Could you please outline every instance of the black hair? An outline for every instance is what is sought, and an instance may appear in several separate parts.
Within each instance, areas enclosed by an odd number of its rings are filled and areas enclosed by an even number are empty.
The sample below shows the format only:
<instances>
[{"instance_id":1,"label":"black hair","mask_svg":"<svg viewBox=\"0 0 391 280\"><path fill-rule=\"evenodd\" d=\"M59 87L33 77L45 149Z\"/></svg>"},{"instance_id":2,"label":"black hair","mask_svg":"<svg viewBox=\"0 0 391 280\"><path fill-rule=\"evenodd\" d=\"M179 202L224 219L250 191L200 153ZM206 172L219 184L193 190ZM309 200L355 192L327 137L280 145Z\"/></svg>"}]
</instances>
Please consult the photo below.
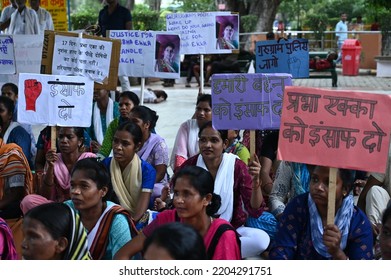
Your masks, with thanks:
<instances>
[{"instance_id":1,"label":"black hair","mask_svg":"<svg viewBox=\"0 0 391 280\"><path fill-rule=\"evenodd\" d=\"M12 117L14 112L15 106L15 105L13 101L13 100L6 96L1 95L0 98L0 103L3 103L8 112L8 114L12 115Z\"/></svg>"},{"instance_id":2,"label":"black hair","mask_svg":"<svg viewBox=\"0 0 391 280\"><path fill-rule=\"evenodd\" d=\"M170 48L175 49L175 45L171 42L169 42L165 45L164 49L168 48L166 47L172 47Z\"/></svg>"},{"instance_id":3,"label":"black hair","mask_svg":"<svg viewBox=\"0 0 391 280\"><path fill-rule=\"evenodd\" d=\"M224 29L228 26L230 26L233 30L234 28L234 24L230 22L228 22L224 25Z\"/></svg>"},{"instance_id":4,"label":"black hair","mask_svg":"<svg viewBox=\"0 0 391 280\"><path fill-rule=\"evenodd\" d=\"M126 91L122 92L119 96L119 98L124 97L129 98L127 99L131 100L134 105L135 106L139 106L140 102L140 100L136 93L135 93L131 91Z\"/></svg>"},{"instance_id":5,"label":"black hair","mask_svg":"<svg viewBox=\"0 0 391 280\"><path fill-rule=\"evenodd\" d=\"M343 169L339 168L338 171L340 178L341 176L342 182L342 188L349 192L353 189L355 180L356 172L355 170Z\"/></svg>"},{"instance_id":6,"label":"black hair","mask_svg":"<svg viewBox=\"0 0 391 280\"><path fill-rule=\"evenodd\" d=\"M107 194L103 197L103 201L107 201L107 198L111 196L112 189L110 183L110 176L108 171L103 163L96 158L85 158L76 162L71 172L71 177L76 170L84 170L84 173L87 178L95 182L99 191L104 187L108 188Z\"/></svg>"},{"instance_id":7,"label":"black hair","mask_svg":"<svg viewBox=\"0 0 391 280\"><path fill-rule=\"evenodd\" d=\"M210 127L214 129L212 121L208 121L202 125L201 126L199 129L198 137L201 137L201 134L204 129L208 127ZM224 141L228 139L228 130L217 130L217 131L222 139Z\"/></svg>"},{"instance_id":8,"label":"black hair","mask_svg":"<svg viewBox=\"0 0 391 280\"><path fill-rule=\"evenodd\" d=\"M177 222L170 223L159 226L150 236L146 238L143 248L144 254L150 245L154 244L167 250L172 258L176 260L206 260L207 258L206 250L203 239L198 231L189 225Z\"/></svg>"},{"instance_id":9,"label":"black hair","mask_svg":"<svg viewBox=\"0 0 391 280\"><path fill-rule=\"evenodd\" d=\"M141 129L139 126L131 121L125 121L119 125L116 131L126 131L132 135L134 144L137 144L142 142L142 137L143 137Z\"/></svg>"},{"instance_id":10,"label":"black hair","mask_svg":"<svg viewBox=\"0 0 391 280\"><path fill-rule=\"evenodd\" d=\"M83 146L84 147L85 138L84 137L84 131L85 131L83 127L79 127L73 126L75 127L68 127L73 129L74 133L77 137L82 142L79 147L80 150ZM59 127L58 130L59 130L63 128L68 128L66 127Z\"/></svg>"},{"instance_id":11,"label":"black hair","mask_svg":"<svg viewBox=\"0 0 391 280\"><path fill-rule=\"evenodd\" d=\"M57 240L65 236L70 244L72 239L72 235L73 221L71 209L66 204L57 202L52 202L39 205L29 210L25 215L24 219L28 218L36 220L43 224L53 239Z\"/></svg>"},{"instance_id":12,"label":"black hair","mask_svg":"<svg viewBox=\"0 0 391 280\"><path fill-rule=\"evenodd\" d=\"M274 40L275 38L275 34L272 32L268 32L266 35L266 39L269 40Z\"/></svg>"},{"instance_id":13,"label":"black hair","mask_svg":"<svg viewBox=\"0 0 391 280\"><path fill-rule=\"evenodd\" d=\"M386 209L384 211L382 217L382 224L384 225L387 221L387 220L391 218L391 205L389 202L388 205Z\"/></svg>"},{"instance_id":14,"label":"black hair","mask_svg":"<svg viewBox=\"0 0 391 280\"><path fill-rule=\"evenodd\" d=\"M174 188L178 178L185 177L189 180L190 185L192 185L199 193L201 197L205 197L208 194L212 194L211 202L206 208L206 212L208 216L215 216L221 205L221 199L220 195L214 193L214 181L213 177L210 172L200 167L196 166L186 166L178 171L174 175L172 180Z\"/></svg>"},{"instance_id":15,"label":"black hair","mask_svg":"<svg viewBox=\"0 0 391 280\"><path fill-rule=\"evenodd\" d=\"M209 105L212 109L212 103L211 94L203 94L199 96L198 96L196 104L197 105L201 102L208 102Z\"/></svg>"},{"instance_id":16,"label":"black hair","mask_svg":"<svg viewBox=\"0 0 391 280\"><path fill-rule=\"evenodd\" d=\"M17 85L16 85L13 83L5 83L1 88L1 90L2 92L5 87L11 87L11 90L16 94L14 95L18 95L18 89Z\"/></svg>"},{"instance_id":17,"label":"black hair","mask_svg":"<svg viewBox=\"0 0 391 280\"><path fill-rule=\"evenodd\" d=\"M148 123L149 121L149 131L153 131L156 125L157 121L159 117L155 111L146 106L141 105L133 108L130 113L131 113L132 117L140 118L144 123Z\"/></svg>"}]
</instances>

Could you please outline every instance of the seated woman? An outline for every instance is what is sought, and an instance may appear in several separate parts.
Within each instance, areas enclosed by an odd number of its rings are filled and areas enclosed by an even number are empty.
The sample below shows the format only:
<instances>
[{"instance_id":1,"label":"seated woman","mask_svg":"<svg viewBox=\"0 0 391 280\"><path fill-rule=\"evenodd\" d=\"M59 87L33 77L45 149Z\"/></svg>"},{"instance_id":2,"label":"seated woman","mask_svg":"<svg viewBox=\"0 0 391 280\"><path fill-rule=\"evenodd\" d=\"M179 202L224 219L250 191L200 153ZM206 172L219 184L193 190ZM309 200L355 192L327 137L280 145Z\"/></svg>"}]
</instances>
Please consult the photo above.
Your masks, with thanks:
<instances>
[{"instance_id":1,"label":"seated woman","mask_svg":"<svg viewBox=\"0 0 391 280\"><path fill-rule=\"evenodd\" d=\"M140 158L136 152L140 149L142 141L142 133L140 127L135 123L128 121L119 125L113 139L113 157L106 158L103 162L110 172L112 186L117 199L113 199L116 203L118 199L119 204L130 212L139 229L146 222L141 218L145 215L147 219L146 212L151 198L156 176L156 171L150 164Z\"/></svg>"},{"instance_id":2,"label":"seated woman","mask_svg":"<svg viewBox=\"0 0 391 280\"><path fill-rule=\"evenodd\" d=\"M2 126L2 119L0 116L0 218L7 219L15 219L21 217L22 213L19 205L24 196L32 192L32 174L27 160L22 150L18 145L13 143L7 144L3 141L2 134L3 136Z\"/></svg>"},{"instance_id":3,"label":"seated woman","mask_svg":"<svg viewBox=\"0 0 391 280\"><path fill-rule=\"evenodd\" d=\"M329 167L317 166L312 170L309 193L305 193L295 197L290 201L282 214L275 241L271 246L269 254L270 259L290 260L295 259L326 260L348 260L373 259L373 238L371 225L364 213L354 205L351 192L354 180L354 171L343 169L338 169L337 173L335 203L335 220L334 224L327 224L328 200Z\"/></svg>"},{"instance_id":4,"label":"seated woman","mask_svg":"<svg viewBox=\"0 0 391 280\"><path fill-rule=\"evenodd\" d=\"M278 220L281 215L285 209L286 205L290 200L298 195L305 193L309 191L310 179L310 174L307 165L303 163L299 163L283 161L279 165L277 170L275 179L272 186L268 202L270 211Z\"/></svg>"},{"instance_id":5,"label":"seated woman","mask_svg":"<svg viewBox=\"0 0 391 280\"><path fill-rule=\"evenodd\" d=\"M22 249L23 259L28 260L90 260L91 258L88 250L87 241L87 234L78 214L65 204L53 202L40 205L30 210L24 217L23 226L24 239L22 245Z\"/></svg>"},{"instance_id":6,"label":"seated woman","mask_svg":"<svg viewBox=\"0 0 391 280\"><path fill-rule=\"evenodd\" d=\"M14 102L9 98L5 96L0 96L0 117L2 120L2 138L5 144L14 143L21 147L23 152L27 159L31 170L34 168L33 155L31 145L31 138L28 132L17 122L13 120L14 106L15 108Z\"/></svg>"},{"instance_id":7,"label":"seated woman","mask_svg":"<svg viewBox=\"0 0 391 280\"><path fill-rule=\"evenodd\" d=\"M205 123L212 120L212 109L211 94L203 94L198 97L196 104L195 112L194 117L181 124L176 136L175 143L173 147L170 162L171 169L175 172L178 168L184 162L189 158L199 153L198 136L199 128Z\"/></svg>"},{"instance_id":8,"label":"seated woman","mask_svg":"<svg viewBox=\"0 0 391 280\"><path fill-rule=\"evenodd\" d=\"M109 174L104 165L93 158L87 158L77 162L72 171L70 195L71 193L71 200L65 201L68 206L77 211L88 233L88 247L92 257L95 260L112 259L117 251L132 238L131 235L136 233L136 231L130 213L119 205L107 200L110 196L111 190Z\"/></svg>"},{"instance_id":9,"label":"seated woman","mask_svg":"<svg viewBox=\"0 0 391 280\"><path fill-rule=\"evenodd\" d=\"M139 97L133 92L129 91L125 91L120 94L119 99L119 103L120 117L115 119L110 123L108 127L101 146L97 155L97 157L102 159L107 157L111 154L112 148L113 137L116 131L118 126L122 123L129 120L129 113L134 107L139 106L140 102Z\"/></svg>"},{"instance_id":10,"label":"seated woman","mask_svg":"<svg viewBox=\"0 0 391 280\"><path fill-rule=\"evenodd\" d=\"M207 259L205 246L201 235L196 229L189 225L178 222L173 222L158 227L145 241L143 247L144 259L149 260L205 260Z\"/></svg>"},{"instance_id":11,"label":"seated woman","mask_svg":"<svg viewBox=\"0 0 391 280\"><path fill-rule=\"evenodd\" d=\"M379 243L381 254L381 258L384 260L391 260L391 203L389 203L387 208L386 209L383 213L382 217L382 221L379 238Z\"/></svg>"},{"instance_id":12,"label":"seated woman","mask_svg":"<svg viewBox=\"0 0 391 280\"><path fill-rule=\"evenodd\" d=\"M248 166L235 155L228 153L223 153L229 140L221 138L228 133L215 130L212 126L212 122L208 122L200 128L199 135L199 144L200 154L188 159L181 167L196 165L209 171L212 175L215 181L215 192L222 197L222 204L218 212L221 218L231 223L237 230L240 235L242 254L244 258L256 256L266 250L270 242L270 238L268 234L272 235L275 231L276 226L276 222L274 218L271 214L264 211L266 206L263 197L259 177L260 165L257 159ZM251 222L251 227L245 226Z\"/></svg>"},{"instance_id":13,"label":"seated woman","mask_svg":"<svg viewBox=\"0 0 391 280\"><path fill-rule=\"evenodd\" d=\"M130 119L140 127L142 132L142 146L138 149L137 153L140 158L153 166L156 171L156 177L152 195L152 201L155 198L160 196L164 185L168 183L167 172L167 168L169 161L168 148L164 138L153 132L158 118L156 112L145 106L137 106L132 109L129 115Z\"/></svg>"},{"instance_id":14,"label":"seated woman","mask_svg":"<svg viewBox=\"0 0 391 280\"><path fill-rule=\"evenodd\" d=\"M214 180L210 173L202 168L194 166L188 166L175 174L172 181L174 188L174 193L173 202L175 210L166 210L158 214L156 218L138 235L129 242L116 253L115 259L129 259L137 253L142 251L145 240L149 237L164 224L175 222L179 222L193 226L203 238L204 244L206 248L208 259L219 260L236 260L241 259L240 252L240 244L237 238L237 233L229 223L223 219L214 217L221 204L221 200L220 196L214 193ZM216 233L221 226L220 235ZM216 244L213 247L212 243Z\"/></svg>"},{"instance_id":15,"label":"seated woman","mask_svg":"<svg viewBox=\"0 0 391 280\"><path fill-rule=\"evenodd\" d=\"M19 260L18 255L15 246L13 236L11 229L7 223L1 217L0 220L0 260Z\"/></svg>"},{"instance_id":16,"label":"seated woman","mask_svg":"<svg viewBox=\"0 0 391 280\"><path fill-rule=\"evenodd\" d=\"M84 158L91 157L96 157L95 154L88 152L84 152L84 129L80 127L60 127L58 130L58 143L60 152L58 153L54 150L49 150L46 155L46 162L41 186L39 187L38 194L26 196L21 203L22 211L25 213L33 207L49 201L62 202L70 198L70 173L76 162Z\"/></svg>"},{"instance_id":17,"label":"seated woman","mask_svg":"<svg viewBox=\"0 0 391 280\"><path fill-rule=\"evenodd\" d=\"M35 160L35 172L37 173L41 173L42 175L46 162L46 155L48 151L52 149L51 144L51 128L50 126L46 126L45 128L40 131L37 141L37 152ZM84 147L85 151L89 151L91 147L91 139L87 131L85 129L83 133L84 141ZM60 152L58 144L58 141L56 141L56 149L57 153ZM56 129L57 133L59 128L58 126Z\"/></svg>"},{"instance_id":18,"label":"seated woman","mask_svg":"<svg viewBox=\"0 0 391 280\"><path fill-rule=\"evenodd\" d=\"M238 156L244 163L248 164L248 163L250 159L250 153L246 146L243 145L240 141L240 130L229 130L227 131L228 135L222 138L227 138L228 140L227 149L226 147L225 152L230 153L232 153Z\"/></svg>"}]
</instances>

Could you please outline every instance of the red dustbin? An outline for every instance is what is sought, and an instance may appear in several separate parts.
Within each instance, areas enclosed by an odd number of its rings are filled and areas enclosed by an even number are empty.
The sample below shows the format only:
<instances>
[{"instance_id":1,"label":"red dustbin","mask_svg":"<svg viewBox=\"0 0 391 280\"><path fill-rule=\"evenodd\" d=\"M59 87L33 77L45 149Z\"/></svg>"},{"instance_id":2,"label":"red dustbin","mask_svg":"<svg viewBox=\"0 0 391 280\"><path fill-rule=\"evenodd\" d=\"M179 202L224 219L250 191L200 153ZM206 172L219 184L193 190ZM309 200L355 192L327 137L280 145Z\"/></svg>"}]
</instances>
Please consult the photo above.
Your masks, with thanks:
<instances>
[{"instance_id":1,"label":"red dustbin","mask_svg":"<svg viewBox=\"0 0 391 280\"><path fill-rule=\"evenodd\" d=\"M346 39L343 44L342 47L342 74L344 75L353 76L357 76L359 71L360 58L361 50L361 45L359 41L355 39Z\"/></svg>"}]
</instances>

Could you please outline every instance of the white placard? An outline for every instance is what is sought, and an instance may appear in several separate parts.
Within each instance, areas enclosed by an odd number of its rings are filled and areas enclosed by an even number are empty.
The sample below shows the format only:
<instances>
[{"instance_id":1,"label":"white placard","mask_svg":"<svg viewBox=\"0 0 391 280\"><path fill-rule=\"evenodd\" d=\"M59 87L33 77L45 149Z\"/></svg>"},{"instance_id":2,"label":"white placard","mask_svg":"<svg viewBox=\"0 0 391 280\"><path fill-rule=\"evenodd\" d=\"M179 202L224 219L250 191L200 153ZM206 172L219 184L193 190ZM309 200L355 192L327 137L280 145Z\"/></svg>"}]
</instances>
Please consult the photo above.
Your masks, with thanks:
<instances>
[{"instance_id":1,"label":"white placard","mask_svg":"<svg viewBox=\"0 0 391 280\"><path fill-rule=\"evenodd\" d=\"M170 32L152 31L124 30L112 30L109 34L110 38L121 40L121 47L119 67L119 76L129 76L147 78L145 77L170 78L176 79L180 77L180 38L178 34Z\"/></svg>"},{"instance_id":2,"label":"white placard","mask_svg":"<svg viewBox=\"0 0 391 280\"><path fill-rule=\"evenodd\" d=\"M98 83L102 84L108 79L109 74L112 46L112 42L74 37L56 35L55 40L53 54L52 73L59 75L71 75L87 77Z\"/></svg>"},{"instance_id":3,"label":"white placard","mask_svg":"<svg viewBox=\"0 0 391 280\"><path fill-rule=\"evenodd\" d=\"M40 34L38 35L11 35L13 36L15 52L16 67L17 73L40 73L42 57L42 53L44 34Z\"/></svg>"},{"instance_id":4,"label":"white placard","mask_svg":"<svg viewBox=\"0 0 391 280\"><path fill-rule=\"evenodd\" d=\"M174 32L180 34L181 40L181 54L202 54L225 53L230 53L234 50L239 50L239 15L228 12L195 12L193 13L171 13L166 15L166 21L167 31Z\"/></svg>"},{"instance_id":5,"label":"white placard","mask_svg":"<svg viewBox=\"0 0 391 280\"><path fill-rule=\"evenodd\" d=\"M16 72L16 65L14 57L14 44L13 39L11 36L7 35L0 35L0 74L15 74Z\"/></svg>"},{"instance_id":6,"label":"white placard","mask_svg":"<svg viewBox=\"0 0 391 280\"><path fill-rule=\"evenodd\" d=\"M21 73L19 76L18 116L17 117L19 122L34 125L49 125L89 127L91 124L93 93L93 81L86 77L78 76L67 76L53 75L31 74Z\"/></svg>"}]
</instances>

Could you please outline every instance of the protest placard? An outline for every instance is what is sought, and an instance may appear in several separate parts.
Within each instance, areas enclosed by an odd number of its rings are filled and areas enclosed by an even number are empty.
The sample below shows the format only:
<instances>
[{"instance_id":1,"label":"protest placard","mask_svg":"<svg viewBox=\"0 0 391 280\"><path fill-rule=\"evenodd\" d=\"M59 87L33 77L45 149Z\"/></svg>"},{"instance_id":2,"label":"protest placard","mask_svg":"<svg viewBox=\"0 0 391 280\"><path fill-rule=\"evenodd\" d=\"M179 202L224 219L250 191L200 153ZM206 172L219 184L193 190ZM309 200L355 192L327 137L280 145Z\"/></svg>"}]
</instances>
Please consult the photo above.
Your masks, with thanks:
<instances>
[{"instance_id":1,"label":"protest placard","mask_svg":"<svg viewBox=\"0 0 391 280\"><path fill-rule=\"evenodd\" d=\"M98 83L107 83L107 81L109 74L110 61L111 57L112 42L90 39L84 39L84 38L56 35L55 39L53 55L52 74L63 75L72 75L85 76Z\"/></svg>"},{"instance_id":2,"label":"protest placard","mask_svg":"<svg viewBox=\"0 0 391 280\"><path fill-rule=\"evenodd\" d=\"M391 105L391 95L349 91L337 91L299 87L285 87L278 147L278 159L282 160L333 167L384 173L387 161L391 128L387 113Z\"/></svg>"},{"instance_id":3,"label":"protest placard","mask_svg":"<svg viewBox=\"0 0 391 280\"><path fill-rule=\"evenodd\" d=\"M86 77L78 76L45 75L37 74L29 74L21 73L19 76L18 116L17 117L19 122L33 125L70 126L89 127L91 123L93 92L93 81Z\"/></svg>"},{"instance_id":4,"label":"protest placard","mask_svg":"<svg viewBox=\"0 0 391 280\"><path fill-rule=\"evenodd\" d=\"M43 43L43 37L42 33L37 35L12 35L14 42L14 46L16 66L16 73L40 73L42 55Z\"/></svg>"},{"instance_id":5,"label":"protest placard","mask_svg":"<svg viewBox=\"0 0 391 280\"><path fill-rule=\"evenodd\" d=\"M218 129L248 129L252 130L259 129L279 129L283 95L285 86L292 86L291 75L287 74L264 74L256 73L254 74L214 74L211 79L212 109L212 119L214 127Z\"/></svg>"},{"instance_id":6,"label":"protest placard","mask_svg":"<svg viewBox=\"0 0 391 280\"><path fill-rule=\"evenodd\" d=\"M305 78L309 76L309 64L308 39L286 39L282 38L278 40L274 40L258 41L256 44L256 68L255 66L256 73L290 73L293 78Z\"/></svg>"},{"instance_id":7,"label":"protest placard","mask_svg":"<svg viewBox=\"0 0 391 280\"><path fill-rule=\"evenodd\" d=\"M16 72L16 66L14 54L14 42L12 36L6 35L0 35L0 74L15 74Z\"/></svg>"},{"instance_id":8,"label":"protest placard","mask_svg":"<svg viewBox=\"0 0 391 280\"><path fill-rule=\"evenodd\" d=\"M108 33L110 38L121 40L121 47L119 63L119 76L129 76L145 78L149 77L153 77L171 79L175 79L180 77L180 39L179 35L171 32L151 31L125 30L113 30Z\"/></svg>"},{"instance_id":9,"label":"protest placard","mask_svg":"<svg viewBox=\"0 0 391 280\"><path fill-rule=\"evenodd\" d=\"M107 80L105 80L103 84L97 83L93 84L95 89L99 89L116 90L118 81L118 70L119 56L121 48L121 42L118 40L109 38L94 36L83 34L82 37L87 39L91 39L108 42L112 42L112 47L110 56L110 60L109 75ZM52 74L52 70L54 50L55 37L56 35L74 37L78 37L80 34L69 32L57 32L45 30L43 47L42 51L42 55L41 74Z\"/></svg>"},{"instance_id":10,"label":"protest placard","mask_svg":"<svg viewBox=\"0 0 391 280\"><path fill-rule=\"evenodd\" d=\"M230 53L234 50L239 50L239 15L228 12L195 12L191 13L171 13L166 15L166 21L167 31L174 32L180 34L181 40L181 54L201 54L224 53Z\"/></svg>"}]
</instances>

